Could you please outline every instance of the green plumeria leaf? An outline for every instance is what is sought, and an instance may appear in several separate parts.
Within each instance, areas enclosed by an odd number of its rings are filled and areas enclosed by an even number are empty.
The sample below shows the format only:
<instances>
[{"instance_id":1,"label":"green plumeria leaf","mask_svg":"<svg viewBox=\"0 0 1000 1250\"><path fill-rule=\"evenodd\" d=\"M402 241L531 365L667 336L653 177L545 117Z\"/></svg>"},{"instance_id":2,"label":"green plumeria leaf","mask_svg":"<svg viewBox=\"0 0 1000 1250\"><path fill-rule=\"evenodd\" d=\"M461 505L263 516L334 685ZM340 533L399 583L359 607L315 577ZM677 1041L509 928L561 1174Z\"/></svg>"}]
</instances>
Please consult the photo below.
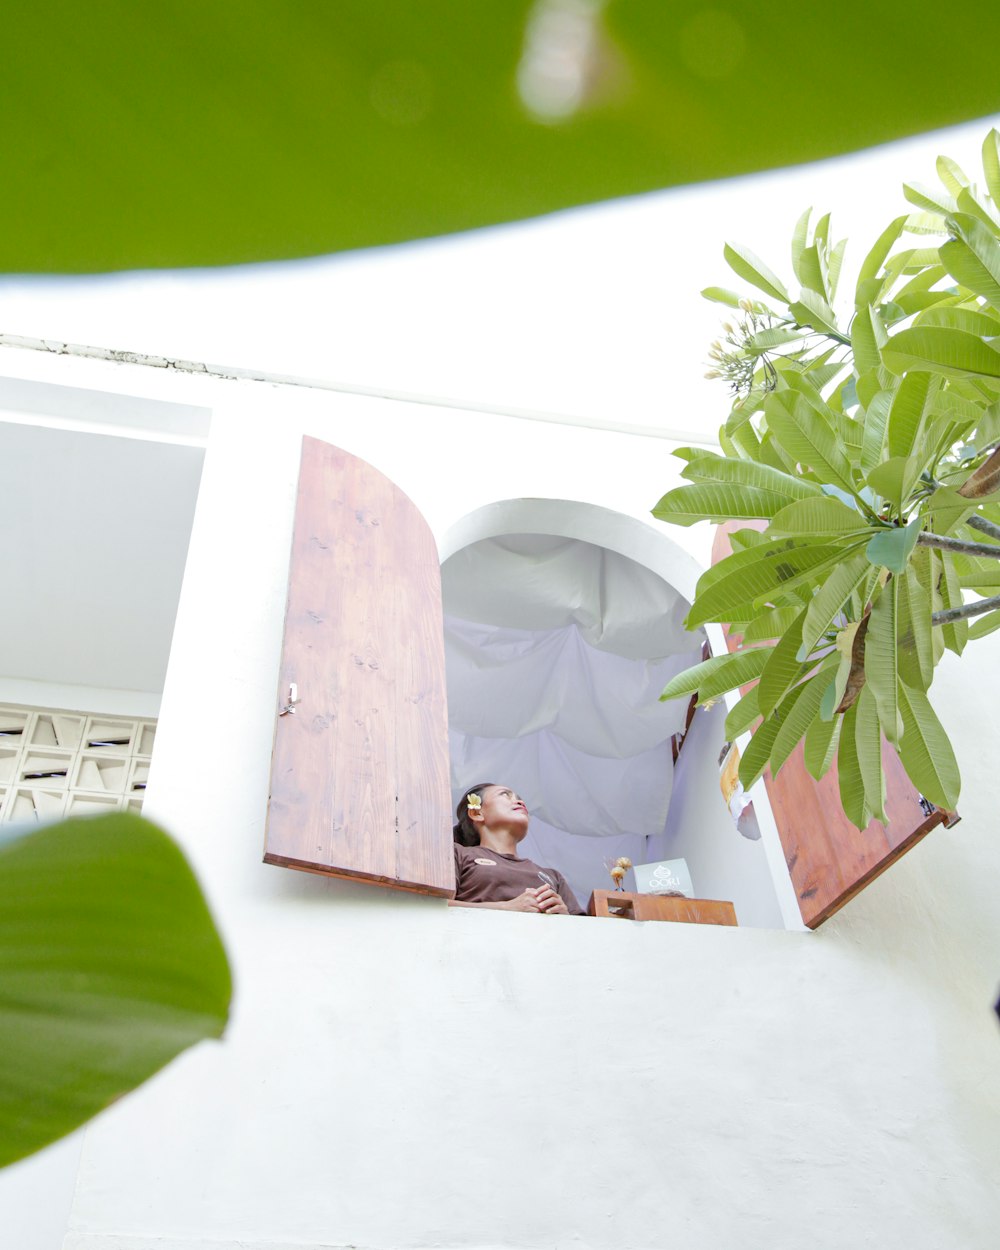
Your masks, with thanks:
<instances>
[{"instance_id":1,"label":"green plumeria leaf","mask_svg":"<svg viewBox=\"0 0 1000 1250\"><path fill-rule=\"evenodd\" d=\"M890 337L882 353L883 364L892 372L899 375L911 369L930 370L948 377L1000 379L1000 353L976 336L962 331L936 327L915 327L900 331Z\"/></svg>"},{"instance_id":2,"label":"green plumeria leaf","mask_svg":"<svg viewBox=\"0 0 1000 1250\"><path fill-rule=\"evenodd\" d=\"M909 685L926 691L932 682L934 668L930 597L919 579L915 566L908 566L898 584L897 624L898 666L900 678Z\"/></svg>"},{"instance_id":3,"label":"green plumeria leaf","mask_svg":"<svg viewBox=\"0 0 1000 1250\"><path fill-rule=\"evenodd\" d=\"M909 777L924 796L937 806L946 810L954 810L957 804L961 786L959 770L950 741L924 692L900 683L899 700L904 729L899 746L900 758Z\"/></svg>"},{"instance_id":4,"label":"green plumeria leaf","mask_svg":"<svg viewBox=\"0 0 1000 1250\"><path fill-rule=\"evenodd\" d=\"M855 552L835 565L812 599L805 614L797 656L802 662L813 652L822 637L845 607L854 592L864 581L871 566L865 552Z\"/></svg>"},{"instance_id":5,"label":"green plumeria leaf","mask_svg":"<svg viewBox=\"0 0 1000 1250\"><path fill-rule=\"evenodd\" d=\"M705 288L701 291L701 295L705 298L710 301L724 304L735 309L739 307L741 297L738 293L728 289L715 286Z\"/></svg>"},{"instance_id":6,"label":"green plumeria leaf","mask_svg":"<svg viewBox=\"0 0 1000 1250\"><path fill-rule=\"evenodd\" d=\"M803 665L796 657L802 622L807 614L804 608L790 629L771 650L770 658L762 671L758 691L758 704L761 714L766 717L770 715L774 708L803 673Z\"/></svg>"},{"instance_id":7,"label":"green plumeria leaf","mask_svg":"<svg viewBox=\"0 0 1000 1250\"><path fill-rule=\"evenodd\" d=\"M836 754L842 722L842 717L833 716L831 710L831 716L824 719L821 712L820 718L813 720L806 733L804 744L804 762L807 770L814 779L818 781L826 774ZM829 692L834 691L835 681L831 679L821 699L821 705L829 699Z\"/></svg>"},{"instance_id":8,"label":"green plumeria leaf","mask_svg":"<svg viewBox=\"0 0 1000 1250\"><path fill-rule=\"evenodd\" d=\"M958 608L965 604L961 586L954 559L944 552L936 552L938 559L938 567L942 569L943 575L939 578L938 585L944 609ZM968 639L969 624L967 619L960 619L939 627L946 648L958 655L962 654Z\"/></svg>"},{"instance_id":9,"label":"green plumeria leaf","mask_svg":"<svg viewBox=\"0 0 1000 1250\"><path fill-rule=\"evenodd\" d=\"M844 812L858 829L866 828L871 818L871 809L867 801L858 753L856 727L858 704L854 703L844 714L837 757L840 798Z\"/></svg>"},{"instance_id":10,"label":"green plumeria leaf","mask_svg":"<svg viewBox=\"0 0 1000 1250\"><path fill-rule=\"evenodd\" d=\"M703 593L699 591L686 619L689 630L707 622L727 619L732 604L774 600L775 595L784 594L804 578L817 573L844 557L843 548L835 545L807 544L789 548L780 543L768 547L755 549L757 559L751 564L730 571Z\"/></svg>"},{"instance_id":11,"label":"green plumeria leaf","mask_svg":"<svg viewBox=\"0 0 1000 1250\"><path fill-rule=\"evenodd\" d=\"M867 402L864 424L861 456L860 461L862 470L867 473L880 464L887 440L889 416L895 392L888 390L880 390Z\"/></svg>"},{"instance_id":12,"label":"green plumeria leaf","mask_svg":"<svg viewBox=\"0 0 1000 1250\"><path fill-rule=\"evenodd\" d=\"M768 763L775 739L786 719L794 710L805 687L801 686L791 691L775 711L756 729L740 762L739 779L745 790L749 790L762 774Z\"/></svg>"},{"instance_id":13,"label":"green plumeria leaf","mask_svg":"<svg viewBox=\"0 0 1000 1250\"><path fill-rule=\"evenodd\" d=\"M953 198L947 195L930 189L916 183L903 183L903 192L906 199L920 208L946 216L950 215L957 210L957 206Z\"/></svg>"},{"instance_id":14,"label":"green plumeria leaf","mask_svg":"<svg viewBox=\"0 0 1000 1250\"><path fill-rule=\"evenodd\" d=\"M985 177L988 189L994 205L1000 205L1000 135L996 129L991 129L984 140L982 147L982 157Z\"/></svg>"},{"instance_id":15,"label":"green plumeria leaf","mask_svg":"<svg viewBox=\"0 0 1000 1250\"><path fill-rule=\"evenodd\" d=\"M704 482L675 488L664 495L651 512L656 518L684 526L707 520L719 523L735 519L768 519L783 508L792 498L789 493L713 482Z\"/></svg>"},{"instance_id":16,"label":"green plumeria leaf","mask_svg":"<svg viewBox=\"0 0 1000 1250\"><path fill-rule=\"evenodd\" d=\"M700 703L720 695L758 678L770 655L771 648L764 648L740 650L726 655L710 658L688 669L672 678L659 697L662 701L698 693Z\"/></svg>"},{"instance_id":17,"label":"green plumeria leaf","mask_svg":"<svg viewBox=\"0 0 1000 1250\"><path fill-rule=\"evenodd\" d=\"M743 645L757 643L772 643L787 631L788 627L795 621L801 611L800 607L782 607L767 609L753 620L743 632Z\"/></svg>"},{"instance_id":18,"label":"green plumeria leaf","mask_svg":"<svg viewBox=\"0 0 1000 1250\"><path fill-rule=\"evenodd\" d=\"M885 779L882 760L882 735L876 697L867 683L859 695L855 723L855 745L858 768L864 791L864 803L874 816L885 823Z\"/></svg>"},{"instance_id":19,"label":"green plumeria leaf","mask_svg":"<svg viewBox=\"0 0 1000 1250\"><path fill-rule=\"evenodd\" d=\"M739 459L728 459L716 456L704 456L692 459L682 472L682 476L697 481L712 481L747 487L783 495L790 500L801 500L823 497L819 486L800 477L773 468L767 465Z\"/></svg>"},{"instance_id":20,"label":"green plumeria leaf","mask_svg":"<svg viewBox=\"0 0 1000 1250\"><path fill-rule=\"evenodd\" d=\"M725 733L728 740L732 741L748 730L760 715L757 703L757 687L755 686L744 694L737 704L731 709L727 715L725 723Z\"/></svg>"},{"instance_id":21,"label":"green plumeria leaf","mask_svg":"<svg viewBox=\"0 0 1000 1250\"><path fill-rule=\"evenodd\" d=\"M822 664L815 675L803 684L803 688L793 707L785 718L775 737L770 758L772 773L776 775L796 746L819 715L820 704L827 687L836 661L831 659Z\"/></svg>"},{"instance_id":22,"label":"green plumeria leaf","mask_svg":"<svg viewBox=\"0 0 1000 1250\"><path fill-rule=\"evenodd\" d=\"M866 547L866 557L873 566L888 568L893 574L902 574L917 543L922 526L922 518L918 516L905 527L884 529L875 534Z\"/></svg>"},{"instance_id":23,"label":"green plumeria leaf","mask_svg":"<svg viewBox=\"0 0 1000 1250\"><path fill-rule=\"evenodd\" d=\"M768 529L768 534L781 535L814 536L840 534L855 534L867 527L866 519L855 508L847 506L838 499L823 495L817 490L817 496L792 502L773 516Z\"/></svg>"},{"instance_id":24,"label":"green plumeria leaf","mask_svg":"<svg viewBox=\"0 0 1000 1250\"><path fill-rule=\"evenodd\" d=\"M788 304L790 296L778 277L751 251L737 244L727 243L724 248L724 258L736 274L773 298Z\"/></svg>"},{"instance_id":25,"label":"green plumeria leaf","mask_svg":"<svg viewBox=\"0 0 1000 1250\"><path fill-rule=\"evenodd\" d=\"M938 379L926 372L912 371L903 377L893 398L889 414L888 433L888 452L890 457L905 457L911 454L922 436L938 387Z\"/></svg>"},{"instance_id":26,"label":"green plumeria leaf","mask_svg":"<svg viewBox=\"0 0 1000 1250\"><path fill-rule=\"evenodd\" d=\"M865 644L865 689L869 689L875 700L879 722L888 741L898 743L902 728L898 707L897 688L898 682L897 631L898 603L898 578L891 577L872 606Z\"/></svg>"},{"instance_id":27,"label":"green plumeria leaf","mask_svg":"<svg viewBox=\"0 0 1000 1250\"><path fill-rule=\"evenodd\" d=\"M793 398L793 410L789 411L781 395L774 395L765 403L765 410L770 431L783 447L795 460L812 468L828 481L851 494L856 494L856 489L850 462L843 446L832 429L800 395Z\"/></svg>"},{"instance_id":28,"label":"green plumeria leaf","mask_svg":"<svg viewBox=\"0 0 1000 1250\"><path fill-rule=\"evenodd\" d=\"M904 511L904 504L919 477L920 469L918 461L913 457L893 457L870 471L867 476L868 485L880 496L891 504L895 515L900 516Z\"/></svg>"},{"instance_id":29,"label":"green plumeria leaf","mask_svg":"<svg viewBox=\"0 0 1000 1250\"><path fill-rule=\"evenodd\" d=\"M968 639L973 640L984 637L1000 628L1000 610L995 610L981 617L970 626Z\"/></svg>"},{"instance_id":30,"label":"green plumeria leaf","mask_svg":"<svg viewBox=\"0 0 1000 1250\"><path fill-rule=\"evenodd\" d=\"M955 212L950 218L950 223L959 237L948 241L939 248L940 260L948 272L963 286L984 298L995 307L1000 308L1000 243L991 228L968 214Z\"/></svg>"}]
</instances>

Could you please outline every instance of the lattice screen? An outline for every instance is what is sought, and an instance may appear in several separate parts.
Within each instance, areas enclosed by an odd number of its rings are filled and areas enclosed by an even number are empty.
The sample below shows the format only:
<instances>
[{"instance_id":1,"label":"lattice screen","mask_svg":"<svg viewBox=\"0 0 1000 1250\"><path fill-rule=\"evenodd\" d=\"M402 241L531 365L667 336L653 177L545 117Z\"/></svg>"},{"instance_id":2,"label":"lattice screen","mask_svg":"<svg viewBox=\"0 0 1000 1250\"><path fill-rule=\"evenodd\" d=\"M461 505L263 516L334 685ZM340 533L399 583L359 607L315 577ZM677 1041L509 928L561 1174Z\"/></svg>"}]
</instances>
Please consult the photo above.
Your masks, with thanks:
<instances>
[{"instance_id":1,"label":"lattice screen","mask_svg":"<svg viewBox=\"0 0 1000 1250\"><path fill-rule=\"evenodd\" d=\"M49 820L64 814L80 815L119 810L141 810L156 727L156 721L37 709L7 705L0 707L0 823Z\"/></svg>"}]
</instances>

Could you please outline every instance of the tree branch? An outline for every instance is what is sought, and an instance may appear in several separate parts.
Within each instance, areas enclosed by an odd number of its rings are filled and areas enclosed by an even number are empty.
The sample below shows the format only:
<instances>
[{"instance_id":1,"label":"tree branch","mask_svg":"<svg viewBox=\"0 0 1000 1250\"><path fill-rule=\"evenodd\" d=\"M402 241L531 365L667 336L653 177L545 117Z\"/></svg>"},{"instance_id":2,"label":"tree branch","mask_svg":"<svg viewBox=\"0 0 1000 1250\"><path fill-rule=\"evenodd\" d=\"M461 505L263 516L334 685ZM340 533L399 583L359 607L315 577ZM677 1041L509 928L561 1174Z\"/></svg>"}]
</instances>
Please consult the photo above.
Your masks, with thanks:
<instances>
[{"instance_id":1,"label":"tree branch","mask_svg":"<svg viewBox=\"0 0 1000 1250\"><path fill-rule=\"evenodd\" d=\"M978 515L972 515L964 522L971 527L1000 540L1000 526L993 523Z\"/></svg>"},{"instance_id":2,"label":"tree branch","mask_svg":"<svg viewBox=\"0 0 1000 1250\"><path fill-rule=\"evenodd\" d=\"M922 530L917 539L918 545L923 545L951 552L973 556L1000 560L1000 547L990 544L954 539L933 534Z\"/></svg>"},{"instance_id":3,"label":"tree branch","mask_svg":"<svg viewBox=\"0 0 1000 1250\"><path fill-rule=\"evenodd\" d=\"M939 611L932 614L931 621L933 626L945 625L955 621L981 615L987 612L1000 608L1000 595L998 595L958 607Z\"/></svg>"}]
</instances>

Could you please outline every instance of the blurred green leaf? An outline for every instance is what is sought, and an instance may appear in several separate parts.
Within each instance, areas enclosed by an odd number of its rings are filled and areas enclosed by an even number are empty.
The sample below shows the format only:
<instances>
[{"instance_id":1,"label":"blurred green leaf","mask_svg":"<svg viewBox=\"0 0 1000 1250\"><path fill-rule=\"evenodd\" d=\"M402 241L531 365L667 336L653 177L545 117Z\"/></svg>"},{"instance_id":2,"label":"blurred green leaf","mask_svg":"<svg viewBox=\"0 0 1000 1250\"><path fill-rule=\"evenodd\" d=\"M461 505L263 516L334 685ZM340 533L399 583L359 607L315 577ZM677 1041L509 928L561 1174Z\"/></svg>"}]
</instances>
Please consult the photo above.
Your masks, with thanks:
<instances>
[{"instance_id":1,"label":"blurred green leaf","mask_svg":"<svg viewBox=\"0 0 1000 1250\"><path fill-rule=\"evenodd\" d=\"M177 846L151 823L135 815L117 814L63 822L16 833L0 846L0 1165L14 1161L67 1134L200 1039L221 1036L227 1017L232 985L226 956L198 884Z\"/></svg>"}]
</instances>

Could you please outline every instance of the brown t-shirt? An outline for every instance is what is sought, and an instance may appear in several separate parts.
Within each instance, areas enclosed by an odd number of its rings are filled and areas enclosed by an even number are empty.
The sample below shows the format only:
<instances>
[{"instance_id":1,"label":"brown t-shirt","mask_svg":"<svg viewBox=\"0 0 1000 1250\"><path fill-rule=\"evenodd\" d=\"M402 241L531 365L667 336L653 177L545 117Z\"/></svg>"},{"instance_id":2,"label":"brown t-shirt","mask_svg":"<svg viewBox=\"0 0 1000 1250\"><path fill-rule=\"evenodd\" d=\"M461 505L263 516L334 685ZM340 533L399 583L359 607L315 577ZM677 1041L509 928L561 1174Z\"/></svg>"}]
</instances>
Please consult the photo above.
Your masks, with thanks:
<instances>
[{"instance_id":1,"label":"brown t-shirt","mask_svg":"<svg viewBox=\"0 0 1000 1250\"><path fill-rule=\"evenodd\" d=\"M525 888L537 888L545 884L552 884L567 906L570 913L576 915L585 914L563 876L555 869L541 868L532 861L501 853L479 846L467 847L456 843L454 848L457 886L455 901L478 903L509 901L524 892ZM547 882L539 875L542 871L551 879Z\"/></svg>"}]
</instances>

